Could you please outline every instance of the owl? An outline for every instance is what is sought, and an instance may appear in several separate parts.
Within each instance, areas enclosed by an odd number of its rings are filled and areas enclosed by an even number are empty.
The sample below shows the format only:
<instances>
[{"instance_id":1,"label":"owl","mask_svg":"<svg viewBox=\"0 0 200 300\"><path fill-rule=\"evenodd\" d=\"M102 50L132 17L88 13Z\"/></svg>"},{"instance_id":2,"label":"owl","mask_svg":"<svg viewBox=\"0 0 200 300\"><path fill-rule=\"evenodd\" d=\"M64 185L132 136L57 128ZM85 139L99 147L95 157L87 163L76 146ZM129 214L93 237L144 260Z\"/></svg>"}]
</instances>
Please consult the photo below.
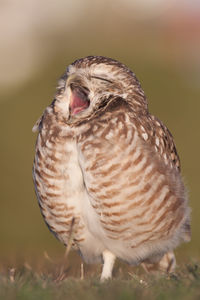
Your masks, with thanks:
<instances>
[{"instance_id":1,"label":"owl","mask_svg":"<svg viewBox=\"0 0 200 300\"><path fill-rule=\"evenodd\" d=\"M86 263L103 263L101 280L111 278L115 257L133 265L142 264L147 271L154 269L169 272L175 269L175 257L173 251L181 242L190 240L190 210L188 206L187 194L180 173L180 162L171 133L163 123L149 112L147 100L139 82L134 73L123 64L113 59L100 56L89 56L75 61L69 66L59 81L56 94L53 101L45 110L43 114L34 127L34 131L38 130L33 171L35 189L41 212L50 231L66 246L72 239L72 247L78 251Z\"/></svg>"}]
</instances>

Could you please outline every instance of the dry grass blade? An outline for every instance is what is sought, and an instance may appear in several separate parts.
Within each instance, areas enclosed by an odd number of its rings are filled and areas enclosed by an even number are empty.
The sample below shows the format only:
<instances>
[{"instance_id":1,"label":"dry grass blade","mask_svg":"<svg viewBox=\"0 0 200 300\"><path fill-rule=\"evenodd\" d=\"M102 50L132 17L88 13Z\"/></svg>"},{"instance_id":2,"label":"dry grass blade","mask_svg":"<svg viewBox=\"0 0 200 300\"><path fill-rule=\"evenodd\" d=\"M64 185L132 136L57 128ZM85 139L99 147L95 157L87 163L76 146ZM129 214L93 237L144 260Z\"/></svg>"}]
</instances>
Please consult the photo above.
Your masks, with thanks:
<instances>
[{"instance_id":1,"label":"dry grass blade","mask_svg":"<svg viewBox=\"0 0 200 300\"><path fill-rule=\"evenodd\" d=\"M32 268L27 261L26 263L25 261L24 266L27 270L32 271Z\"/></svg>"},{"instance_id":2,"label":"dry grass blade","mask_svg":"<svg viewBox=\"0 0 200 300\"><path fill-rule=\"evenodd\" d=\"M83 280L84 280L84 266L82 262L81 265L81 275L80 279Z\"/></svg>"},{"instance_id":3,"label":"dry grass blade","mask_svg":"<svg viewBox=\"0 0 200 300\"><path fill-rule=\"evenodd\" d=\"M137 275L133 273L129 272L128 273L131 277L133 279L141 285L144 285L144 287L148 287L148 283L144 280L142 279Z\"/></svg>"},{"instance_id":4,"label":"dry grass blade","mask_svg":"<svg viewBox=\"0 0 200 300\"><path fill-rule=\"evenodd\" d=\"M62 281L66 277L64 271L65 266L67 261L67 258L71 249L73 241L73 231L75 222L75 218L73 218L71 222L70 230L69 235L69 237L67 245L64 256L62 263L61 261L61 265L60 269L59 274L55 281L56 282Z\"/></svg>"},{"instance_id":5,"label":"dry grass blade","mask_svg":"<svg viewBox=\"0 0 200 300\"><path fill-rule=\"evenodd\" d=\"M67 258L72 246L73 238L73 231L75 222L75 218L72 218L72 222L71 223L69 237L67 247L64 255L64 259L65 259Z\"/></svg>"},{"instance_id":6,"label":"dry grass blade","mask_svg":"<svg viewBox=\"0 0 200 300\"><path fill-rule=\"evenodd\" d=\"M44 256L49 262L54 263L55 263L51 257L50 259L50 257L47 252L48 251L44 251Z\"/></svg>"},{"instance_id":7,"label":"dry grass blade","mask_svg":"<svg viewBox=\"0 0 200 300\"><path fill-rule=\"evenodd\" d=\"M15 273L16 269L15 268L11 268L9 271L9 278L11 282L14 282L15 280Z\"/></svg>"}]
</instances>

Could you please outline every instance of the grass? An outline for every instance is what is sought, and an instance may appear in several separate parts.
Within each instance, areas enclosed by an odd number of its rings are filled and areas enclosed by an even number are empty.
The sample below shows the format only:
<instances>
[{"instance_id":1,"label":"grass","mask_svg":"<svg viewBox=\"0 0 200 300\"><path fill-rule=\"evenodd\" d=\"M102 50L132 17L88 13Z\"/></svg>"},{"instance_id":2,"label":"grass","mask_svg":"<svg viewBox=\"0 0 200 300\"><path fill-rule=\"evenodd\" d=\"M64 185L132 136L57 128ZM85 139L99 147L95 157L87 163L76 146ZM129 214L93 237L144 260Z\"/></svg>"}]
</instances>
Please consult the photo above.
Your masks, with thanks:
<instances>
[{"instance_id":1,"label":"grass","mask_svg":"<svg viewBox=\"0 0 200 300\"><path fill-rule=\"evenodd\" d=\"M77 299L86 300L95 299L112 300L147 299L149 300L154 299L158 300L173 299L200 299L200 262L194 262L187 264L183 264L177 268L176 273L170 275L152 274L147 274L140 268L134 268L118 262L115 268L113 279L103 283L99 282L100 266L90 266L84 265L84 270L82 265L71 266L66 262L52 262L46 254L46 257L49 261L43 259L33 266L26 263L12 267L5 264L0 267L0 299L32 300L37 299L41 300L46 299L50 300L63 299Z\"/></svg>"}]
</instances>

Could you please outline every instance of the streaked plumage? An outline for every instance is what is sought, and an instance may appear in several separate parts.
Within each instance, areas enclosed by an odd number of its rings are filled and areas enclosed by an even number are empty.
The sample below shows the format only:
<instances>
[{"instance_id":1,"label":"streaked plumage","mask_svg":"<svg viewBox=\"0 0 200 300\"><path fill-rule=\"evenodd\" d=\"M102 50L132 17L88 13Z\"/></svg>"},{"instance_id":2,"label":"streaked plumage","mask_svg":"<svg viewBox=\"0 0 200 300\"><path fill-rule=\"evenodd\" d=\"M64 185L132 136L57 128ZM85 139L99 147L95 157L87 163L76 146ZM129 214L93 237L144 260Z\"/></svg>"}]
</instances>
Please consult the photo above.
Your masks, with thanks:
<instances>
[{"instance_id":1,"label":"streaked plumage","mask_svg":"<svg viewBox=\"0 0 200 300\"><path fill-rule=\"evenodd\" d=\"M34 128L39 130L37 141L33 172L36 192L43 217L49 228L61 242L67 245L71 229L73 232L73 247L79 250L85 261L89 263L104 261L102 279L110 277L115 256L135 265L145 263L144 267L149 270L155 262L159 268L169 271L174 269L175 263L175 258L172 251L180 242L189 240L190 232L189 210L187 197L180 173L180 164L172 136L164 124L148 112L147 101L139 82L135 76L126 66L112 59L98 56L90 56L76 61L68 67L65 73L59 81L57 94L51 105L47 107L43 115Z\"/></svg>"}]
</instances>

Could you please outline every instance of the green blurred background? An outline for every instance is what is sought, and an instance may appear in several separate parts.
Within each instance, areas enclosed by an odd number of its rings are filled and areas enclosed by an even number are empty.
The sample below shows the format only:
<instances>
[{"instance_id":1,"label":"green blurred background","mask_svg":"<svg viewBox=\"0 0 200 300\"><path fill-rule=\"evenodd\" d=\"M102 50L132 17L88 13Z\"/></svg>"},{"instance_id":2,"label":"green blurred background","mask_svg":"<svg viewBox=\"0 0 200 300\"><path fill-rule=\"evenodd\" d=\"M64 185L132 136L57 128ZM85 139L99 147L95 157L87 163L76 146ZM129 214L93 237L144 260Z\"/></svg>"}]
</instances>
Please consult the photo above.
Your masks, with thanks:
<instances>
[{"instance_id":1,"label":"green blurred background","mask_svg":"<svg viewBox=\"0 0 200 300\"><path fill-rule=\"evenodd\" d=\"M188 188L192 210L192 240L189 244L181 246L177 251L181 256L200 258L200 241L199 236L200 214L199 183L200 127L200 83L200 6L199 1L191 0L166 1L162 0L103 0L99 1L85 0L60 0L56 1L22 0L10 0L0 2L0 23L2 33L0 37L1 49L0 62L1 66L0 83L0 94L1 166L0 181L1 185L0 224L0 256L21 256L42 255L45 249L50 253L62 253L65 249L49 232L41 216L34 191L32 179L32 166L36 136L31 130L35 122L42 113L44 109L53 99L58 78L69 64L78 58L90 55L102 55L114 58L128 65L136 74L139 79L148 98L150 111L162 120L172 132L180 155L184 180Z\"/></svg>"}]
</instances>

